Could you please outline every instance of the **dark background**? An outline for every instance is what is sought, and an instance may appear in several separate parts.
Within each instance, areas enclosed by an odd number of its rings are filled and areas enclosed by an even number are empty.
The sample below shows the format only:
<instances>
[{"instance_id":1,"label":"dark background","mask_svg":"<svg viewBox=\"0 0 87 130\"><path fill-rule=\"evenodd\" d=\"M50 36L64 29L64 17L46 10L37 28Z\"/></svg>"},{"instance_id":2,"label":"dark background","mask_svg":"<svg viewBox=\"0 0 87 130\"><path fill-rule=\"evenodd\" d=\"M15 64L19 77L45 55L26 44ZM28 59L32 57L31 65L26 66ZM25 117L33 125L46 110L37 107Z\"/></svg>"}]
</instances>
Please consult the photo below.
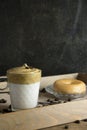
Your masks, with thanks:
<instances>
[{"instance_id":1,"label":"dark background","mask_svg":"<svg viewBox=\"0 0 87 130\"><path fill-rule=\"evenodd\" d=\"M81 72L87 72L87 0L0 0L0 75L5 75L7 70L8 69L14 67L23 65L25 63L32 66L42 69L43 75L43 76L50 75L55 75L68 73Z\"/></svg>"}]
</instances>

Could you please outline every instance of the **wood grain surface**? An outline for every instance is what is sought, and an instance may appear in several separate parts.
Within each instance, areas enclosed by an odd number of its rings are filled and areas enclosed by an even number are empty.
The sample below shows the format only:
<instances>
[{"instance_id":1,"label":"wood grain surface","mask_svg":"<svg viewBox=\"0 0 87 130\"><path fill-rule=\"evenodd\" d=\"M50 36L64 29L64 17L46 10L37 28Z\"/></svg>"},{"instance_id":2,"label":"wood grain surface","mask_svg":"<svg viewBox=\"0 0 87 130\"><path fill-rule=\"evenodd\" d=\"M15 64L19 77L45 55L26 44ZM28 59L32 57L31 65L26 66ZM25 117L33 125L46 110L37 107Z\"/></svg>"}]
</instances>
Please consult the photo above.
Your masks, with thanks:
<instances>
[{"instance_id":1,"label":"wood grain surface","mask_svg":"<svg viewBox=\"0 0 87 130\"><path fill-rule=\"evenodd\" d=\"M86 130L87 128L87 122L85 122L81 121L79 125L75 123L70 123L73 122L76 120L82 120L86 118L87 118L87 100L83 99L85 100L74 101L60 104L47 106L43 107L30 109L26 110L21 110L16 112L12 112L7 114L0 114L0 130L35 130L39 129L46 130L60 130L65 129L66 123L68 123L69 130L74 130L72 129L79 130ZM55 80L63 78L76 78L78 74L79 73L76 73L72 74L58 75L52 76L42 77L41 81L41 85L40 89L44 88L54 83ZM3 94L4 95L4 92L9 92L9 90L7 87L6 90L1 91L1 98ZM4 99L9 98L6 95L2 97L6 98ZM46 98L45 96L44 99Z\"/></svg>"},{"instance_id":2,"label":"wood grain surface","mask_svg":"<svg viewBox=\"0 0 87 130\"><path fill-rule=\"evenodd\" d=\"M55 105L51 105L46 107L31 109L27 110L23 110L15 112L10 113L8 114L4 114L0 115L0 130L13 130L11 129L16 130L34 130L38 129L45 128L49 127L63 124L75 121L76 120L81 120L87 118L87 100L83 100L79 101L75 101L61 104Z\"/></svg>"},{"instance_id":3,"label":"wood grain surface","mask_svg":"<svg viewBox=\"0 0 87 130\"><path fill-rule=\"evenodd\" d=\"M66 130L64 129L73 130L87 130L87 121L81 120L83 121L81 121L78 123L73 122L71 123L60 125L55 126L47 128L41 129L42 130Z\"/></svg>"}]
</instances>

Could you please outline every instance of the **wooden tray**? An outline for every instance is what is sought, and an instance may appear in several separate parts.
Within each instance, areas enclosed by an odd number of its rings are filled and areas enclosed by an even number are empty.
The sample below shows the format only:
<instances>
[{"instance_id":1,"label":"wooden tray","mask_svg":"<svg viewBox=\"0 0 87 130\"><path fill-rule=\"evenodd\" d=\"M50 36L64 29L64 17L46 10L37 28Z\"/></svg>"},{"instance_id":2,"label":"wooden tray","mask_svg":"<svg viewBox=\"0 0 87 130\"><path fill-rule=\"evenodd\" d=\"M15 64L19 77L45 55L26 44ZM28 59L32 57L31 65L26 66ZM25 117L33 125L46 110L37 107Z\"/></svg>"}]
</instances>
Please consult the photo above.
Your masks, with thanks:
<instances>
[{"instance_id":1,"label":"wooden tray","mask_svg":"<svg viewBox=\"0 0 87 130\"><path fill-rule=\"evenodd\" d=\"M76 120L81 120L87 118L87 100L85 99L83 100L82 100L70 102L59 104L46 106L44 107L40 107L26 110L22 110L15 112L13 112L5 114L1 114L0 117L0 130L11 130L9 129L18 130L33 130L45 128L62 124L72 122ZM43 77L41 80L41 85L40 90L47 86L51 84L57 79L69 77L70 78L76 78L78 74L79 73L75 73L73 74L69 74L54 76ZM46 97L42 96L42 99L46 100ZM40 98L39 100L41 100Z\"/></svg>"}]
</instances>

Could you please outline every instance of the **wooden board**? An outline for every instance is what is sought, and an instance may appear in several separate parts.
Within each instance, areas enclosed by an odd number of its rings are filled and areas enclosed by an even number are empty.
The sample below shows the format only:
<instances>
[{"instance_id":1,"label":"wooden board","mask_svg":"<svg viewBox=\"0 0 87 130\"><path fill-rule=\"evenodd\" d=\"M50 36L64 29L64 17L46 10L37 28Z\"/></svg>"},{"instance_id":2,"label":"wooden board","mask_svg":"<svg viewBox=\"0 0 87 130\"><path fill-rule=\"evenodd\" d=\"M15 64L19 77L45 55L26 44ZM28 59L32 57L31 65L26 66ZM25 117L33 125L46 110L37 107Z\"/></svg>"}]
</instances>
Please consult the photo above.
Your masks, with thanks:
<instances>
[{"instance_id":1,"label":"wooden board","mask_svg":"<svg viewBox=\"0 0 87 130\"><path fill-rule=\"evenodd\" d=\"M73 130L87 130L87 121L81 120L83 121L78 121L78 123L74 122L66 124L60 125L55 126L41 129L42 130L66 130L64 129Z\"/></svg>"},{"instance_id":2,"label":"wooden board","mask_svg":"<svg viewBox=\"0 0 87 130\"><path fill-rule=\"evenodd\" d=\"M61 104L46 106L48 107L35 108L27 110L23 110L15 112L14 112L7 114L0 114L0 130L25 130L23 129L28 130L45 129L50 129L55 130L53 129L58 130L56 129L60 130L62 127L61 125L61 128L59 127L62 123L63 124L75 121L76 120L81 120L87 118L87 100L83 99L85 100L77 101L75 101ZM73 73L75 74L70 74L58 75L52 76L42 77L41 81L41 85L40 89L41 89L50 85L53 84L56 79L67 78L76 78L78 75L78 73ZM7 87L5 90L1 91L1 95L0 96L6 98L6 99L9 97L7 97L9 90ZM43 100L46 100L49 97L43 97L42 95ZM5 93L6 91L6 95L5 96L1 96ZM2 107L5 106L4 103ZM40 99L41 100L42 102L42 99ZM39 98L41 98L40 96ZM1 109L1 105L0 107ZM6 87L6 84L5 85ZM8 102L7 103L8 105Z\"/></svg>"},{"instance_id":3,"label":"wooden board","mask_svg":"<svg viewBox=\"0 0 87 130\"><path fill-rule=\"evenodd\" d=\"M0 115L0 130L33 130L49 127L62 124L72 122L76 120L81 120L87 118L87 100L83 100L79 101L75 101L61 104L48 106L46 107L31 109L27 110L23 110L15 112L10 113L8 114L4 114Z\"/></svg>"}]
</instances>

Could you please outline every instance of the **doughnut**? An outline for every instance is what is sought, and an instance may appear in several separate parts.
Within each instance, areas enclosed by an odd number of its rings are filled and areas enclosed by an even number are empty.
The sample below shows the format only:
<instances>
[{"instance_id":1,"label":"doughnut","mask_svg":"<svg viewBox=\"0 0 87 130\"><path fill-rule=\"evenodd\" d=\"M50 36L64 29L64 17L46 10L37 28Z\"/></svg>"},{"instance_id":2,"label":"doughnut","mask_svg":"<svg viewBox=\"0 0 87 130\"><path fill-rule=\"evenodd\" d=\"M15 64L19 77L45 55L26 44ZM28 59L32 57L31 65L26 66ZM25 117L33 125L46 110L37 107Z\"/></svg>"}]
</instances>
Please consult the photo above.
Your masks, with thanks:
<instances>
[{"instance_id":1,"label":"doughnut","mask_svg":"<svg viewBox=\"0 0 87 130\"><path fill-rule=\"evenodd\" d=\"M56 92L64 94L85 94L86 92L86 86L84 82L80 80L74 79L59 79L55 81L53 85L53 88Z\"/></svg>"}]
</instances>

